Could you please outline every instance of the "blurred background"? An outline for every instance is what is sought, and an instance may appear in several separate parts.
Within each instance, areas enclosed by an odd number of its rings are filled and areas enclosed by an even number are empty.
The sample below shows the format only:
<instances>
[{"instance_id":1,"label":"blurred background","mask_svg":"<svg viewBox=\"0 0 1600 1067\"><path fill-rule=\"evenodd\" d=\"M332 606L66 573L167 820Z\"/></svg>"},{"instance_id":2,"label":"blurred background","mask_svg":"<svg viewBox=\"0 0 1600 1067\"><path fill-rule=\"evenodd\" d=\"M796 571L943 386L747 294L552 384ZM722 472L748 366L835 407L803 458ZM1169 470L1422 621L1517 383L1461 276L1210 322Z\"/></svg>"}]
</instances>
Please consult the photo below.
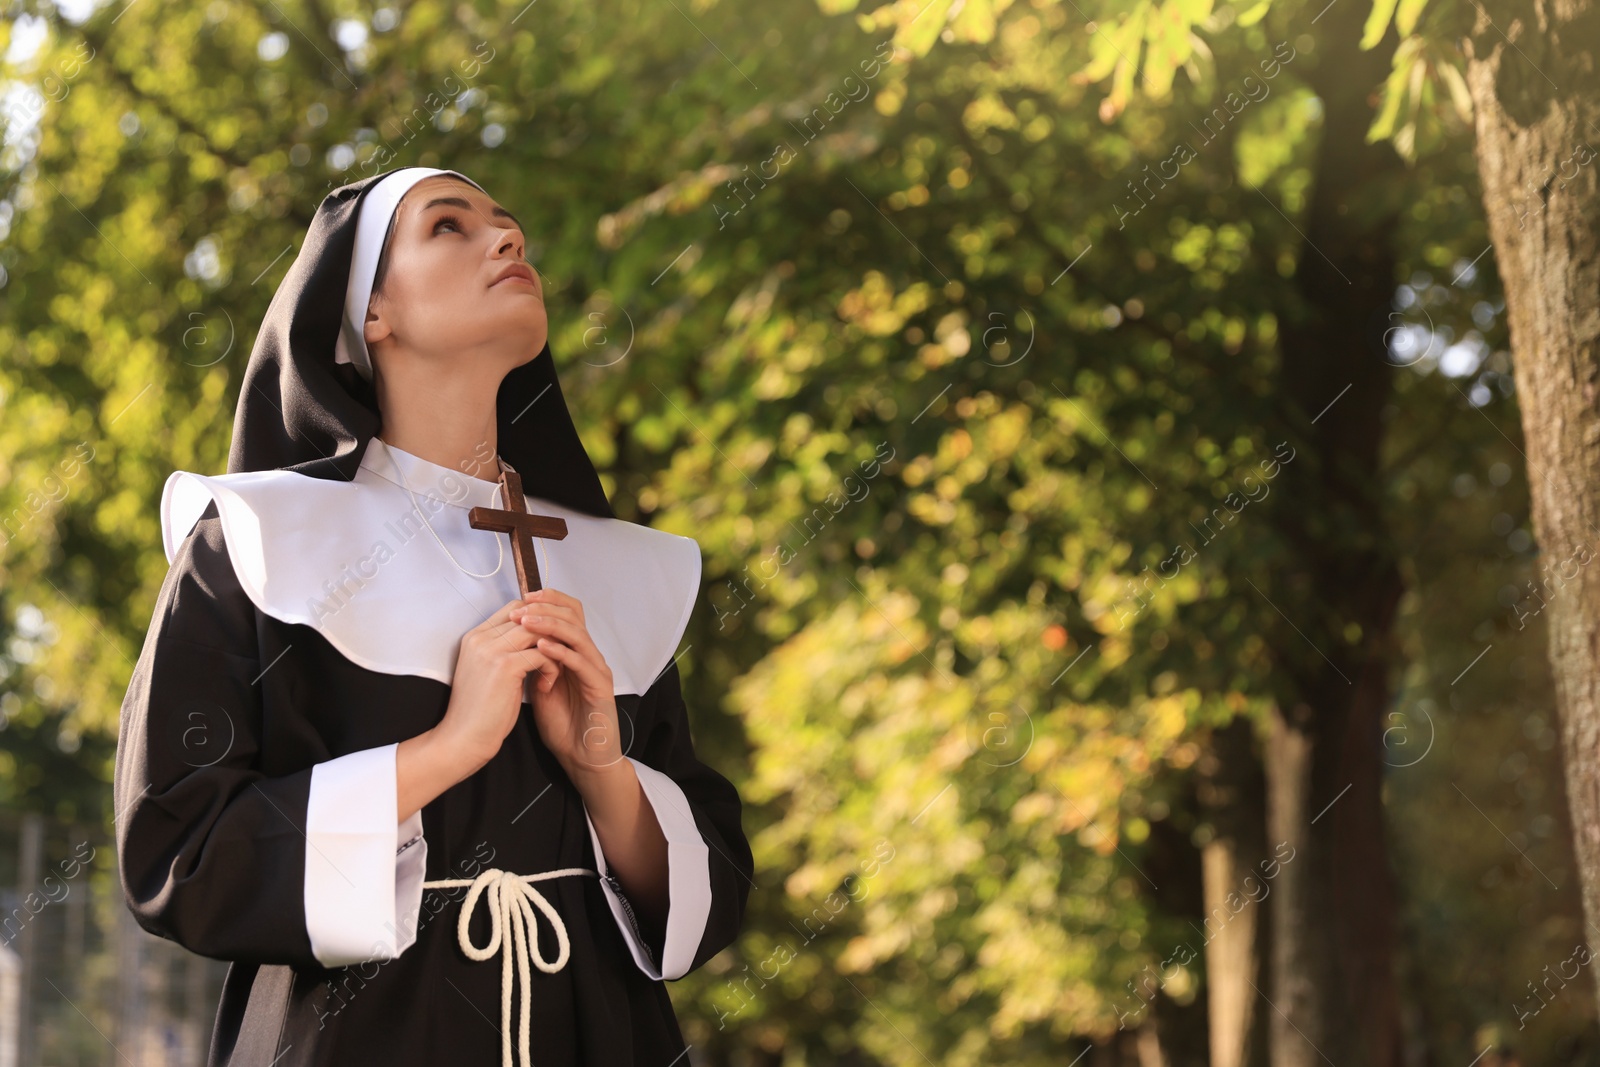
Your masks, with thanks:
<instances>
[{"instance_id":1,"label":"blurred background","mask_svg":"<svg viewBox=\"0 0 1600 1067\"><path fill-rule=\"evenodd\" d=\"M459 168L523 219L551 313L551 345L573 413L621 516L698 539L705 581L681 659L699 755L739 784L757 868L743 937L670 989L696 1065L1468 1066L1600 1063L1595 994L1567 796L1549 627L1592 549L1539 535L1531 494L1561 458L1529 446L1504 294L1540 272L1500 247L1582 192L1594 218L1593 124L1573 126L1525 184L1497 120L1592 108L1595 70L1565 66L1543 5L1501 0L770 0L516 1L354 0L12 0L0 29L0 1065L202 1064L224 968L136 928L116 886L109 792L119 707L166 569L156 505L171 471L224 472L237 391L256 328L325 193L402 164ZM1594 302L1545 309L1557 321L1591 321Z\"/></svg>"}]
</instances>

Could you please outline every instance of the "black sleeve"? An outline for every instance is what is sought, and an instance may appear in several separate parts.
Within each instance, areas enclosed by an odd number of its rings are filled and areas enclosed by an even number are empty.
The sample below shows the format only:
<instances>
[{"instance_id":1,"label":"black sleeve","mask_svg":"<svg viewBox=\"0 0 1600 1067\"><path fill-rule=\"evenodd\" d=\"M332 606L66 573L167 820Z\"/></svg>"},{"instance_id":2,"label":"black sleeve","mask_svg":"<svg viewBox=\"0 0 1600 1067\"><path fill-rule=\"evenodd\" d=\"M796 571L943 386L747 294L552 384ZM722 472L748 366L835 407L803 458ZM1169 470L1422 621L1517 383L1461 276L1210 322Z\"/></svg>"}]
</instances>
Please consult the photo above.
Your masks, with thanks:
<instances>
[{"instance_id":1,"label":"black sleeve","mask_svg":"<svg viewBox=\"0 0 1600 1067\"><path fill-rule=\"evenodd\" d=\"M693 971L735 941L742 928L748 895L753 882L753 855L741 823L742 801L733 782L697 759L691 736L678 668L674 661L656 678L643 705L654 710L642 724L648 731L637 760L671 777L689 801L694 820L706 844L712 900L703 935L687 970ZM654 947L659 959L659 942Z\"/></svg>"},{"instance_id":2,"label":"black sleeve","mask_svg":"<svg viewBox=\"0 0 1600 1067\"><path fill-rule=\"evenodd\" d=\"M142 928L203 956L250 963L320 967L312 952L304 908L305 828L312 768L271 778L258 768L263 724L262 673L254 606L238 581L227 552L216 504L212 501L178 549L162 585L147 636L122 704L114 777L115 827L119 876L129 908Z\"/></svg>"}]
</instances>

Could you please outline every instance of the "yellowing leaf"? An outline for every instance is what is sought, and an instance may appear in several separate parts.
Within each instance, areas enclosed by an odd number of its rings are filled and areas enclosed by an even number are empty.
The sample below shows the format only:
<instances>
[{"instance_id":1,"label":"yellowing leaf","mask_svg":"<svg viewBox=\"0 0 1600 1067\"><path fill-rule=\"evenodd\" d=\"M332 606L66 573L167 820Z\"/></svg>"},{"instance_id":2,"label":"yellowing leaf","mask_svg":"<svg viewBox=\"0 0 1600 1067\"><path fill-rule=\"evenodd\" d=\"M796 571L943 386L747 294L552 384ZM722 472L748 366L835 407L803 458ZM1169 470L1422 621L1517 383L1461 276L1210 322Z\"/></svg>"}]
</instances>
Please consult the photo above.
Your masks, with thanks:
<instances>
[{"instance_id":1,"label":"yellowing leaf","mask_svg":"<svg viewBox=\"0 0 1600 1067\"><path fill-rule=\"evenodd\" d=\"M1414 52L1401 47L1396 53L1392 70L1383 87L1381 110L1368 131L1367 138L1369 143L1392 137L1405 95L1405 87L1409 79L1410 69L1416 62Z\"/></svg>"},{"instance_id":2,"label":"yellowing leaf","mask_svg":"<svg viewBox=\"0 0 1600 1067\"><path fill-rule=\"evenodd\" d=\"M1451 99L1457 113L1463 122L1472 122L1473 106L1469 90L1459 69L1449 62L1441 64L1439 68L1440 74L1450 94Z\"/></svg>"},{"instance_id":3,"label":"yellowing leaf","mask_svg":"<svg viewBox=\"0 0 1600 1067\"><path fill-rule=\"evenodd\" d=\"M1091 42L1091 60L1077 76L1077 80L1092 84L1099 81L1109 75L1121 57L1108 30L1101 28L1094 36Z\"/></svg>"},{"instance_id":4,"label":"yellowing leaf","mask_svg":"<svg viewBox=\"0 0 1600 1067\"><path fill-rule=\"evenodd\" d=\"M1271 0L1262 0L1253 7L1249 8L1239 15L1236 20L1236 26L1247 27L1253 25L1264 17L1271 5Z\"/></svg>"},{"instance_id":5,"label":"yellowing leaf","mask_svg":"<svg viewBox=\"0 0 1600 1067\"><path fill-rule=\"evenodd\" d=\"M1371 49L1381 40L1387 29L1396 8L1396 0L1374 0L1374 5L1366 21L1360 46L1364 50Z\"/></svg>"},{"instance_id":6,"label":"yellowing leaf","mask_svg":"<svg viewBox=\"0 0 1600 1067\"><path fill-rule=\"evenodd\" d=\"M1395 17L1395 25L1401 35L1406 36L1411 34L1428 0L1399 0L1397 11Z\"/></svg>"},{"instance_id":7,"label":"yellowing leaf","mask_svg":"<svg viewBox=\"0 0 1600 1067\"><path fill-rule=\"evenodd\" d=\"M1187 62L1192 51L1190 25L1185 19L1178 17L1176 1L1163 9L1163 17L1152 28L1143 67L1143 82L1146 93L1156 101L1168 96L1177 70Z\"/></svg>"},{"instance_id":8,"label":"yellowing leaf","mask_svg":"<svg viewBox=\"0 0 1600 1067\"><path fill-rule=\"evenodd\" d=\"M986 43L993 39L997 22L996 4L991 0L968 0L951 23L951 27L957 39L977 43Z\"/></svg>"},{"instance_id":9,"label":"yellowing leaf","mask_svg":"<svg viewBox=\"0 0 1600 1067\"><path fill-rule=\"evenodd\" d=\"M906 47L915 56L926 56L946 24L947 13L954 0L929 0L931 9L906 26L901 26L896 36L896 44Z\"/></svg>"}]
</instances>

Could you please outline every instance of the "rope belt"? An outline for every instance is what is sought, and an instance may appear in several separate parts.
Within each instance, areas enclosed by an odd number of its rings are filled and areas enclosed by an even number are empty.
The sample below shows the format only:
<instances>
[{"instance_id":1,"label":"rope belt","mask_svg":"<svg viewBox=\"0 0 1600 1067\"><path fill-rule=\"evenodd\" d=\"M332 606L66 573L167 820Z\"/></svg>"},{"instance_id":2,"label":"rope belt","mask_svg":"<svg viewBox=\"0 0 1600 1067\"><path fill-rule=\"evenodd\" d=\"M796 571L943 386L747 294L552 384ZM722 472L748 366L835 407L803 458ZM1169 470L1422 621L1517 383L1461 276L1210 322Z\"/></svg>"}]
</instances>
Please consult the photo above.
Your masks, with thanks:
<instances>
[{"instance_id":1,"label":"rope belt","mask_svg":"<svg viewBox=\"0 0 1600 1067\"><path fill-rule=\"evenodd\" d=\"M521 985L518 1065L530 1067L531 974L529 968L529 955L543 973L559 973L568 961L570 945L566 929L558 912L531 882L573 874L601 875L593 869L573 867L521 876L495 868L486 869L474 879L447 879L423 882L423 888L471 887L462 903L458 924L458 942L465 956L475 961L485 961L500 952L502 956L502 1067L513 1067L511 1044L512 948L514 943ZM491 922L490 942L481 948L472 944L468 933L469 919L480 894L486 893ZM560 945L557 959L551 964L539 954L535 905L548 918Z\"/></svg>"}]
</instances>

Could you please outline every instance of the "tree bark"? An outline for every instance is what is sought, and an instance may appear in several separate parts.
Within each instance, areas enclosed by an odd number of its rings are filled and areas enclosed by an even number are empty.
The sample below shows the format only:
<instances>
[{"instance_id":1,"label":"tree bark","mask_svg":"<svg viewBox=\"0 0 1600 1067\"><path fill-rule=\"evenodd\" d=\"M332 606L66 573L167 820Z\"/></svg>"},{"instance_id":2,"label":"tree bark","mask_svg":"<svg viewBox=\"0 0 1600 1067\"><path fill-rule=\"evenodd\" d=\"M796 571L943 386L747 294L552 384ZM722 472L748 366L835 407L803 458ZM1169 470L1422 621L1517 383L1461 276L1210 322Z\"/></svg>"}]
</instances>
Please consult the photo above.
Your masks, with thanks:
<instances>
[{"instance_id":1,"label":"tree bark","mask_svg":"<svg viewBox=\"0 0 1600 1067\"><path fill-rule=\"evenodd\" d=\"M1305 236L1295 280L1305 310L1284 321L1280 394L1289 402L1294 445L1303 452L1280 480L1273 517L1290 555L1259 594L1272 600L1276 708L1265 756L1268 785L1267 852L1290 857L1277 874L1270 912L1273 964L1266 1012L1274 1067L1396 1067L1400 1054L1399 990L1394 974L1396 893L1388 860L1381 795L1382 723L1394 654L1391 631L1402 586L1379 492L1385 410L1395 375L1384 341L1396 280L1393 234L1404 166L1390 145L1365 141L1373 115L1369 95L1388 73L1394 35L1369 52L1358 48L1367 5L1330 6L1314 34L1316 50L1305 77L1324 105L1324 121L1309 204L1297 224Z\"/></svg>"},{"instance_id":2,"label":"tree bark","mask_svg":"<svg viewBox=\"0 0 1600 1067\"><path fill-rule=\"evenodd\" d=\"M1255 750L1250 721L1239 717L1214 735L1200 763L1199 798L1214 833L1201 849L1205 911L1203 926L1211 1067L1257 1067L1265 1061L1265 1050L1258 1036L1264 1016L1259 989L1265 982L1262 954L1267 903L1275 881L1266 877L1265 798L1260 757Z\"/></svg>"},{"instance_id":3,"label":"tree bark","mask_svg":"<svg viewBox=\"0 0 1600 1067\"><path fill-rule=\"evenodd\" d=\"M1328 913L1320 891L1326 888L1324 849L1313 848L1310 841L1311 811L1309 807L1313 749L1313 712L1307 705L1296 705L1291 718L1275 708L1266 762L1268 782L1268 837L1275 843L1287 843L1292 864L1297 860L1301 867L1280 872L1272 915L1272 998L1268 1007L1271 1057L1273 1067L1317 1067L1330 1038L1333 1017L1343 1008L1332 958L1336 945L1329 923L1316 921L1315 916Z\"/></svg>"},{"instance_id":4,"label":"tree bark","mask_svg":"<svg viewBox=\"0 0 1600 1067\"><path fill-rule=\"evenodd\" d=\"M1503 285L1525 441L1534 526L1545 563L1549 655L1561 728L1567 794L1590 947L1600 953L1600 568L1591 567L1600 537L1600 411L1600 182L1594 145L1600 145L1600 11L1591 0L1489 0L1477 7L1475 24L1463 45L1473 106L1477 156L1494 259Z\"/></svg>"}]
</instances>

